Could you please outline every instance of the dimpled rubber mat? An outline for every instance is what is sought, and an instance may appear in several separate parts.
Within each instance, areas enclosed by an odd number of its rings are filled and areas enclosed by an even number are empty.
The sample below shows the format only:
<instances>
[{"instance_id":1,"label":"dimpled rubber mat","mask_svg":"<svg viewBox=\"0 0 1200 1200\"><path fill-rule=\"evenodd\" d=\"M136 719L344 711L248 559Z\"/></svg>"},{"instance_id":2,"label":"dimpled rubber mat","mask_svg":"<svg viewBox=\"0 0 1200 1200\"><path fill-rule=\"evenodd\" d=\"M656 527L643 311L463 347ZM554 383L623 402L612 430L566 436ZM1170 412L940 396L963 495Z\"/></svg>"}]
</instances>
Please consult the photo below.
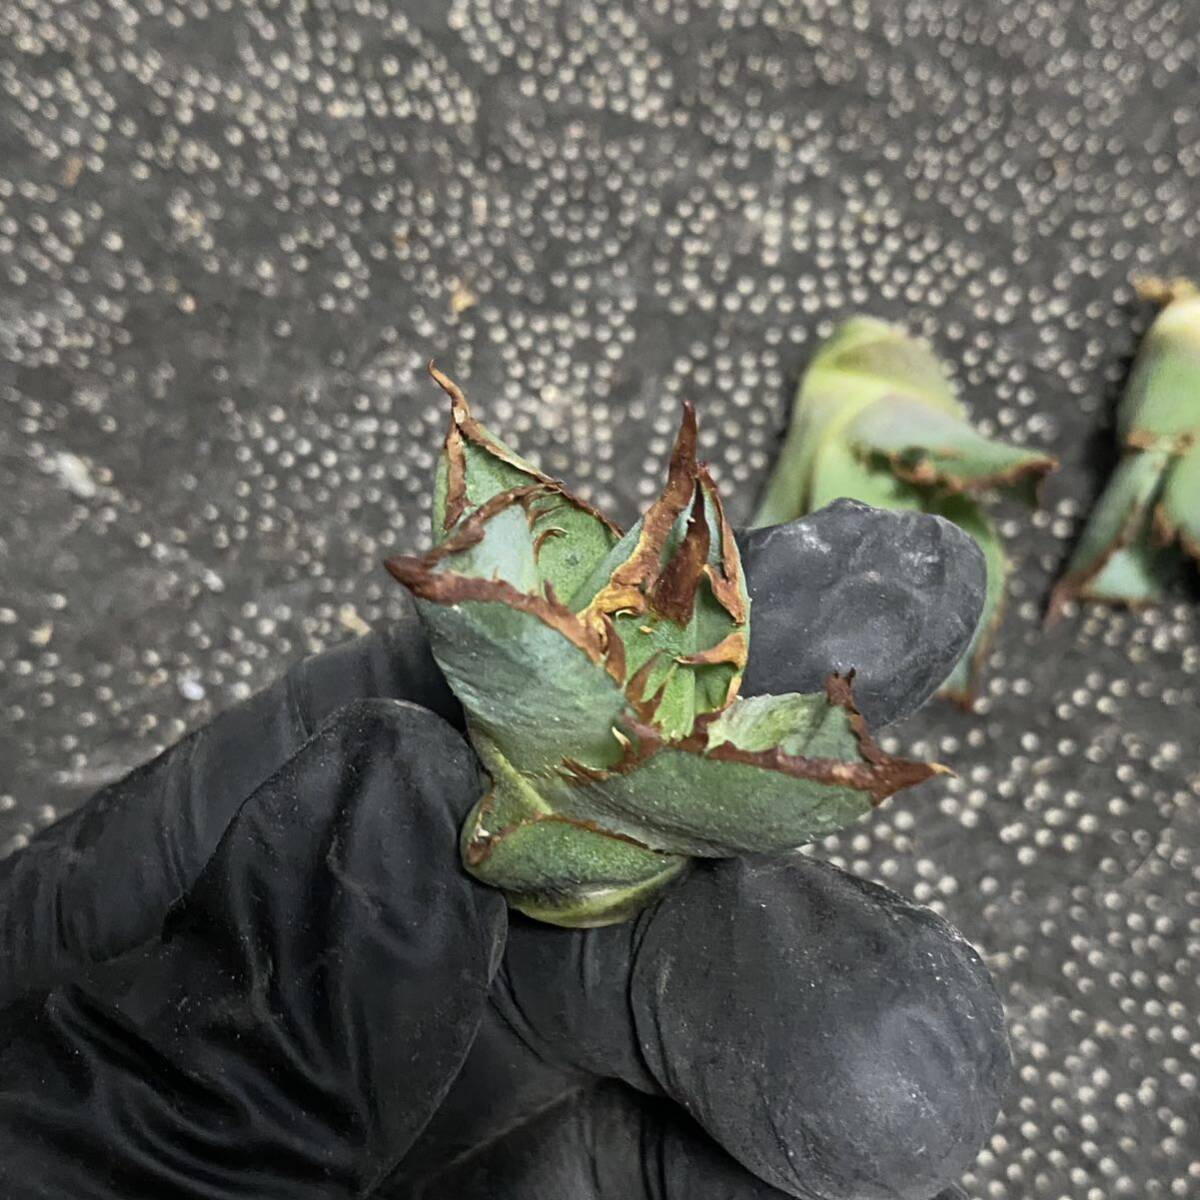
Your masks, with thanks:
<instances>
[{"instance_id":1,"label":"dimpled rubber mat","mask_svg":"<svg viewBox=\"0 0 1200 1200\"><path fill-rule=\"evenodd\" d=\"M684 396L700 408L703 445L737 519L749 516L804 364L841 316L861 310L904 322L946 357L979 427L1060 455L1040 512L997 504L1016 570L977 713L935 703L892 733L895 746L952 763L958 777L905 793L818 852L935 907L983 949L1007 1001L1017 1074L1002 1120L963 1186L975 1198L1200 1197L1200 857L1197 585L1186 579L1166 606L1139 613L1095 607L1041 630L1045 593L1111 463L1111 409L1151 310L1134 298L1132 274L1200 274L1200 8L1188 0L720 0L395 3L390 0L0 0L0 854L12 851L95 789L274 677L285 663L398 613L403 597L378 564L387 553L428 544L426 501L447 407L423 369L430 356L461 382L490 426L626 522L656 489Z\"/></svg>"}]
</instances>

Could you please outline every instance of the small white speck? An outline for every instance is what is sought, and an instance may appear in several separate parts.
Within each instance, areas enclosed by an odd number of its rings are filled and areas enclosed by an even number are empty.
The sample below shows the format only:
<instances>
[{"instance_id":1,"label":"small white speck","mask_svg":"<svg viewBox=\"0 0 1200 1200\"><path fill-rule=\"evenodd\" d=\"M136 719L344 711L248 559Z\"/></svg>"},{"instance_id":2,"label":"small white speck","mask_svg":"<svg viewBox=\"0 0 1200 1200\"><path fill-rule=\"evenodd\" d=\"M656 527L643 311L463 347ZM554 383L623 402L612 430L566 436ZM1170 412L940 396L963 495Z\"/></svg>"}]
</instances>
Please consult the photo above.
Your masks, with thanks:
<instances>
[{"instance_id":1,"label":"small white speck","mask_svg":"<svg viewBox=\"0 0 1200 1200\"><path fill-rule=\"evenodd\" d=\"M51 459L53 468L66 488L81 499L89 499L96 496L98 488L86 463L79 457L71 452L60 451Z\"/></svg>"}]
</instances>

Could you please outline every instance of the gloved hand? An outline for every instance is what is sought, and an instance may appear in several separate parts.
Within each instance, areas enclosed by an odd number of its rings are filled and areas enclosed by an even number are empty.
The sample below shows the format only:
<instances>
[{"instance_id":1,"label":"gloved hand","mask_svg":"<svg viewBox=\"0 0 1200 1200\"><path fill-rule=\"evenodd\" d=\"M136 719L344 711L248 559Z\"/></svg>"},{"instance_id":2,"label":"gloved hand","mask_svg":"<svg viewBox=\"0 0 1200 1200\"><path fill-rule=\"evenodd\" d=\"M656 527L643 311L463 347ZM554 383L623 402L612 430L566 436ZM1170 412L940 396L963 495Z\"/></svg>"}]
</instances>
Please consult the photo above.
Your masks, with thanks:
<instances>
[{"instance_id":1,"label":"gloved hand","mask_svg":"<svg viewBox=\"0 0 1200 1200\"><path fill-rule=\"evenodd\" d=\"M702 863L634 923L574 932L508 918L501 895L475 883L458 866L457 829L483 785L455 704L413 621L300 664L278 683L107 789L0 866L0 1196L65 1198L451 1196L467 1200L708 1200L929 1197L961 1171L990 1130L1009 1065L999 1000L976 953L932 913L812 859ZM839 504L791 527L742 538L756 629L776 630L779 652L747 672L746 693L818 687L838 646L868 645L860 692L876 725L916 705L939 680L929 658L950 664L971 636L982 583L977 551L949 525ZM820 637L799 645L781 638L788 613L825 612Z\"/></svg>"}]
</instances>

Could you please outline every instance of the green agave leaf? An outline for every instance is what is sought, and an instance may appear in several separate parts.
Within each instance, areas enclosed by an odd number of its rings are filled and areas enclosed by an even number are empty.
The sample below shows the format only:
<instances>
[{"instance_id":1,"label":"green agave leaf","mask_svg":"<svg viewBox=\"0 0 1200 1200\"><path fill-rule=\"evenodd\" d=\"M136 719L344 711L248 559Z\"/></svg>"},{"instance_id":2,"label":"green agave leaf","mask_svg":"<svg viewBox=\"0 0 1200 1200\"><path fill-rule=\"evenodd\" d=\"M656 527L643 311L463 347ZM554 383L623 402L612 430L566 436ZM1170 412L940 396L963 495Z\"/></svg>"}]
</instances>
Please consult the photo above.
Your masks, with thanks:
<instances>
[{"instance_id":1,"label":"green agave leaf","mask_svg":"<svg viewBox=\"0 0 1200 1200\"><path fill-rule=\"evenodd\" d=\"M659 850L701 856L721 856L739 852L784 852L847 826L897 789L925 780L942 768L888 757L872 740L852 702L849 681L833 675L824 694L765 696L735 700L726 710L702 719L685 739L664 739L654 727L630 721L628 758L611 771L577 778L556 800L560 811L598 824Z\"/></svg>"},{"instance_id":2,"label":"green agave leaf","mask_svg":"<svg viewBox=\"0 0 1200 1200\"><path fill-rule=\"evenodd\" d=\"M846 452L843 433L862 411L887 396L908 395L931 410L956 415L961 412L938 359L926 345L886 322L862 316L845 321L819 350L802 379L794 402L788 434L753 522L755 526L783 523L820 507L816 492L833 499L846 494L873 504L871 499L835 489L830 481L816 482L827 456Z\"/></svg>"},{"instance_id":3,"label":"green agave leaf","mask_svg":"<svg viewBox=\"0 0 1200 1200\"><path fill-rule=\"evenodd\" d=\"M735 541L713 481L695 459L695 415L686 408L662 495L624 538L604 518L517 456L475 422L461 393L444 377L434 375L452 397L452 422L434 502L440 542L429 554L391 559L387 568L414 593L434 654L467 714L469 734L492 783L464 825L461 849L468 871L506 890L513 905L544 920L576 926L622 919L683 868L688 856L791 847L846 823L894 790L932 774L929 766L890 759L872 742L851 702L848 683L833 679L828 695L736 699L747 650L749 603Z\"/></svg>"},{"instance_id":4,"label":"green agave leaf","mask_svg":"<svg viewBox=\"0 0 1200 1200\"><path fill-rule=\"evenodd\" d=\"M460 388L431 364L429 372L451 399L451 422L436 480L433 519L435 541L441 542L475 510L499 495L530 485L542 485L543 491L526 506L539 582L550 582L557 596L567 602L620 537L620 530L594 508L568 491L561 483L544 474L491 433L474 418Z\"/></svg>"},{"instance_id":5,"label":"green agave leaf","mask_svg":"<svg viewBox=\"0 0 1200 1200\"><path fill-rule=\"evenodd\" d=\"M881 399L862 411L849 426L846 436L862 455L883 457L898 477L915 485L930 486L953 492L1014 483L1028 476L1040 476L1056 464L1045 454L986 438L975 431L964 419L947 412L935 410L909 397L897 396Z\"/></svg>"},{"instance_id":6,"label":"green agave leaf","mask_svg":"<svg viewBox=\"0 0 1200 1200\"><path fill-rule=\"evenodd\" d=\"M505 827L496 836L489 836L490 810L484 808L477 823L465 825L462 842L463 860L475 876L507 893L511 905L530 916L558 925L582 927L608 924L634 914L666 884L684 870L689 860L685 856L657 853L628 838L616 836L587 823L552 814Z\"/></svg>"},{"instance_id":7,"label":"green agave leaf","mask_svg":"<svg viewBox=\"0 0 1200 1200\"><path fill-rule=\"evenodd\" d=\"M1177 540L1192 557L1200 560L1200 440L1185 453L1176 458L1169 469L1154 520L1157 539L1165 544Z\"/></svg>"},{"instance_id":8,"label":"green agave leaf","mask_svg":"<svg viewBox=\"0 0 1200 1200\"><path fill-rule=\"evenodd\" d=\"M725 706L736 694L747 656L749 602L736 545L712 479L695 460L696 430L694 412L687 406L662 495L581 589L576 600L587 600L579 615L592 629L608 624L622 643L628 676L627 694L633 707L669 737L688 732L699 715Z\"/></svg>"},{"instance_id":9,"label":"green agave leaf","mask_svg":"<svg viewBox=\"0 0 1200 1200\"><path fill-rule=\"evenodd\" d=\"M813 468L809 509L815 510L842 497L849 497L880 508L921 511L925 508L926 493L894 472L886 461L866 459L848 440L839 439L826 445Z\"/></svg>"},{"instance_id":10,"label":"green agave leaf","mask_svg":"<svg viewBox=\"0 0 1200 1200\"><path fill-rule=\"evenodd\" d=\"M1068 601L1077 597L1139 604L1159 599L1168 573L1162 547L1154 543L1151 513L1172 456L1165 450L1133 451L1123 456L1091 514L1069 562L1066 572L1051 594L1049 617L1055 618Z\"/></svg>"},{"instance_id":11,"label":"green agave leaf","mask_svg":"<svg viewBox=\"0 0 1200 1200\"><path fill-rule=\"evenodd\" d=\"M1180 450L1200 435L1200 297L1193 286L1180 280L1165 284L1147 280L1142 286L1143 293L1167 302L1143 339L1118 411L1119 434L1124 444L1135 447Z\"/></svg>"},{"instance_id":12,"label":"green agave leaf","mask_svg":"<svg viewBox=\"0 0 1200 1200\"><path fill-rule=\"evenodd\" d=\"M594 629L586 625L540 580L529 509L544 495L541 484L498 493L463 521L451 536L427 556L390 559L387 569L413 593L435 657L464 708L472 730L495 742L518 771L536 773L554 770L568 756L598 767L618 758L621 750L611 730L626 707L624 662Z\"/></svg>"},{"instance_id":13,"label":"green agave leaf","mask_svg":"<svg viewBox=\"0 0 1200 1200\"><path fill-rule=\"evenodd\" d=\"M1117 549L1080 594L1088 599L1136 606L1159 602L1175 573L1176 560L1144 538Z\"/></svg>"},{"instance_id":14,"label":"green agave leaf","mask_svg":"<svg viewBox=\"0 0 1200 1200\"><path fill-rule=\"evenodd\" d=\"M1118 429L1125 453L1094 508L1064 573L1052 594L1046 619L1053 622L1069 600L1080 598L1138 605L1160 601L1180 562L1172 544L1178 541L1188 553L1200 557L1200 292L1185 280L1139 282L1140 294L1165 305L1144 338L1118 410Z\"/></svg>"}]
</instances>

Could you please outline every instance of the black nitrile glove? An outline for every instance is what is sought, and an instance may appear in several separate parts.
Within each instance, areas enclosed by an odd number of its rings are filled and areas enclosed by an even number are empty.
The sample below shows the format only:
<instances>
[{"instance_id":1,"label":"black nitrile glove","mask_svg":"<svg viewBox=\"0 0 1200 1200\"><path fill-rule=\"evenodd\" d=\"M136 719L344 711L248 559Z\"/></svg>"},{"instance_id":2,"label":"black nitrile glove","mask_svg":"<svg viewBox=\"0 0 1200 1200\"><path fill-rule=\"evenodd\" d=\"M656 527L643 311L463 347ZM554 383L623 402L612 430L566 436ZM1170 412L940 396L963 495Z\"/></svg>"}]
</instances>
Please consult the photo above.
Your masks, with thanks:
<instances>
[{"instance_id":1,"label":"black nitrile glove","mask_svg":"<svg viewBox=\"0 0 1200 1200\"><path fill-rule=\"evenodd\" d=\"M413 621L302 663L277 684L106 790L0 867L0 1195L7 1197L460 1197L464 1200L737 1200L772 1197L929 1197L957 1175L989 1132L1009 1065L999 1001L976 953L932 914L812 859L704 862L634 923L574 932L509 919L501 895L473 882L458 865L457 829L483 784L453 701ZM792 572L760 569L760 533L742 539L756 622L779 629L782 613L828 610L822 641L787 646L748 673L746 691L811 690L832 667L829 648L874 631L859 693L877 725L915 706L939 680L911 670L936 651L948 665L969 639L983 584L977 552L951 527L840 505L797 525ZM882 519L897 523L869 565L854 557Z\"/></svg>"}]
</instances>

